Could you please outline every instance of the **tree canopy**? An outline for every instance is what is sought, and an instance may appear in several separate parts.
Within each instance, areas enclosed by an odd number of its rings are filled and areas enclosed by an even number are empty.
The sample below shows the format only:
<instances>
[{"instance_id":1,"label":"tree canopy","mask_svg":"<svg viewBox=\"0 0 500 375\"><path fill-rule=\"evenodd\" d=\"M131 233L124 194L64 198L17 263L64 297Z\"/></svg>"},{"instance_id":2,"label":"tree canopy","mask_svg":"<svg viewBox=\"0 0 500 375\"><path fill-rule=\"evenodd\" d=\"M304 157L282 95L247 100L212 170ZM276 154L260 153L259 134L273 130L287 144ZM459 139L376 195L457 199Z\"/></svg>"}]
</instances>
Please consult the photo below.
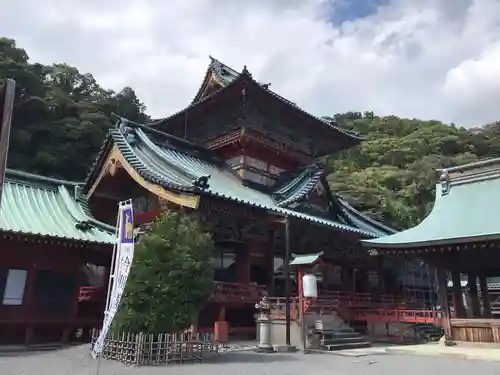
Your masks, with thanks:
<instances>
[{"instance_id":1,"label":"tree canopy","mask_svg":"<svg viewBox=\"0 0 500 375\"><path fill-rule=\"evenodd\" d=\"M166 211L162 217L153 222L148 232L140 237L136 247L132 268L115 322L117 328L133 332L161 333L173 332L187 328L192 322L194 317L213 290L213 271L211 260L214 245L209 235L202 230L194 218L172 211Z\"/></svg>"},{"instance_id":2,"label":"tree canopy","mask_svg":"<svg viewBox=\"0 0 500 375\"><path fill-rule=\"evenodd\" d=\"M359 132L364 141L360 146L325 158L330 183L334 191L348 199L354 206L397 228L405 228L416 224L429 212L434 199L435 169L461 164L484 158L500 156L500 121L473 129L458 128L453 124L447 124L434 120L427 121L400 118L395 116L380 117L371 112L348 112L327 117L341 127ZM4 77L14 78L17 83L15 106L8 163L9 167L50 176L74 180L84 179L98 152L108 129L114 124L113 112L138 122L146 122L149 118L144 105L137 97L133 89L127 87L119 92L103 89L90 74L79 72L77 68L64 64L44 65L30 62L26 51L17 47L13 39L0 39L0 82Z\"/></svg>"},{"instance_id":3,"label":"tree canopy","mask_svg":"<svg viewBox=\"0 0 500 375\"><path fill-rule=\"evenodd\" d=\"M500 122L473 129L458 128L452 124L448 125L435 120L427 121L400 118L395 116L379 117L370 112L350 112L329 117L343 128L358 132L363 140L360 146L324 158L329 172L329 181L334 191L343 196L355 206L377 218L402 229L415 225L425 217L432 207L434 199L434 190L437 179L436 169L469 163L482 159L500 156Z\"/></svg>"},{"instance_id":4,"label":"tree canopy","mask_svg":"<svg viewBox=\"0 0 500 375\"><path fill-rule=\"evenodd\" d=\"M126 87L118 93L102 88L91 75L79 72L77 68L64 64L56 64L49 66L30 62L26 51L17 47L13 39L0 38L0 84L4 78L14 78L17 84L8 161L8 167L55 177L77 180L83 180L88 172L109 128L113 126L112 112L140 122L148 120L145 106L137 97L133 89Z\"/></svg>"}]
</instances>

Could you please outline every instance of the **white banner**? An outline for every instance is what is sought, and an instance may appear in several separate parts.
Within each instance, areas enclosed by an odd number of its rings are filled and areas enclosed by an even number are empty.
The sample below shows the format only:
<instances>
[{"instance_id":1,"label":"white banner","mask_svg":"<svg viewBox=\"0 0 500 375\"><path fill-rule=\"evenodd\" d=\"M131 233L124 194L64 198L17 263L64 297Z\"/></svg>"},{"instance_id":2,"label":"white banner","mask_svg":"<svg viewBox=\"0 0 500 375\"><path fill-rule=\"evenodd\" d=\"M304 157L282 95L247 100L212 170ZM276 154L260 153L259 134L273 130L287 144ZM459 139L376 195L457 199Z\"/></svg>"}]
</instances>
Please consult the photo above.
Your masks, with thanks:
<instances>
[{"instance_id":1,"label":"white banner","mask_svg":"<svg viewBox=\"0 0 500 375\"><path fill-rule=\"evenodd\" d=\"M95 358L101 354L104 347L104 342L120 304L132 263L134 254L134 228L132 203L130 199L129 201L120 203L117 224L118 222L117 235L118 233L117 243L114 250L115 254L115 264L110 277L111 286L109 299L104 316L103 325L99 336L95 343L91 354Z\"/></svg>"}]
</instances>

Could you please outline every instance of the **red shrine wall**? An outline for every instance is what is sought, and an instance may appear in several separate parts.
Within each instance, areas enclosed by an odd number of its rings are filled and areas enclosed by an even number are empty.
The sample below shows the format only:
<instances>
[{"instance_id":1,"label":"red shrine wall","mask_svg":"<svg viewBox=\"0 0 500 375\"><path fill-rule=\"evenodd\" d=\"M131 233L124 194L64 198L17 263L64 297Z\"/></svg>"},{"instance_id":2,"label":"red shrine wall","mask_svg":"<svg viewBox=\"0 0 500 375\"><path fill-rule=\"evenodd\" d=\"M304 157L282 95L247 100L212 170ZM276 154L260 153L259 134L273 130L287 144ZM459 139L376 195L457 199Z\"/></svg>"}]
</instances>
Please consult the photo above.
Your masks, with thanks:
<instances>
[{"instance_id":1,"label":"red shrine wall","mask_svg":"<svg viewBox=\"0 0 500 375\"><path fill-rule=\"evenodd\" d=\"M89 202L90 208L92 213L95 218L102 222L115 226L116 224L118 209L118 201L108 198L98 197L93 195Z\"/></svg>"},{"instance_id":2,"label":"red shrine wall","mask_svg":"<svg viewBox=\"0 0 500 375\"><path fill-rule=\"evenodd\" d=\"M19 240L0 239L0 247L4 254L0 261L0 343L24 343L65 341L70 339L70 334L78 327L83 328L87 323L97 327L101 320L100 314L90 319L79 317L79 295L84 275L82 269L86 262L110 267L111 247L109 249L109 254L93 253L81 247L73 247L50 243L43 238L35 239L36 242L25 242L23 238Z\"/></svg>"}]
</instances>

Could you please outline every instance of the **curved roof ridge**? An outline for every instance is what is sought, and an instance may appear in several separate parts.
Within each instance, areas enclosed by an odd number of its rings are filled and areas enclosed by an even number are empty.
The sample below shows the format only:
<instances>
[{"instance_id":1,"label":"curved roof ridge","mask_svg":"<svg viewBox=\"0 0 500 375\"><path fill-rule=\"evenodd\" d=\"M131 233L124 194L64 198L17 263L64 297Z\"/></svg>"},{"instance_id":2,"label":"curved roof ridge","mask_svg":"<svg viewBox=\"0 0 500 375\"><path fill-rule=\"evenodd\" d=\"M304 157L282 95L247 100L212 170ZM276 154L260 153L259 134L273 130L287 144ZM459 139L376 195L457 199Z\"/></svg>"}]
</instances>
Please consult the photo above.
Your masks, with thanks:
<instances>
[{"instance_id":1,"label":"curved roof ridge","mask_svg":"<svg viewBox=\"0 0 500 375\"><path fill-rule=\"evenodd\" d=\"M385 231L391 234L397 233L397 230L390 227L379 221L375 220L369 216L358 210L351 205L350 205L348 201L341 197L337 195L337 200L343 209L347 210L351 214L357 216L363 220L376 227L380 230Z\"/></svg>"},{"instance_id":2,"label":"curved roof ridge","mask_svg":"<svg viewBox=\"0 0 500 375\"><path fill-rule=\"evenodd\" d=\"M195 171L191 171L186 168L182 168L182 166L178 165L174 159L169 155L161 150L152 140L148 138L146 134L141 130L143 129L136 128L135 133L140 141L154 154L160 159L168 163L168 167L170 167L185 175L187 177L193 180L194 184L202 178L209 179L211 176L203 173L195 173ZM159 165L163 163L158 163Z\"/></svg>"},{"instance_id":3,"label":"curved roof ridge","mask_svg":"<svg viewBox=\"0 0 500 375\"><path fill-rule=\"evenodd\" d=\"M354 140L359 141L360 139L359 134L342 128L336 125L306 111L294 103L273 91L268 88L264 87L254 79L245 67L242 73L241 73L226 85L210 94L197 101L193 101L190 105L182 109L163 119L158 120L147 125L151 127L156 127L170 120L175 117L185 113L187 111L196 106L209 100L218 94L228 89L241 79L245 77L258 86L265 92L282 102L289 105L300 113L322 123L329 128L338 132ZM206 74L208 74L210 70L210 65L209 67ZM214 61L219 61L214 59Z\"/></svg>"},{"instance_id":4,"label":"curved roof ridge","mask_svg":"<svg viewBox=\"0 0 500 375\"><path fill-rule=\"evenodd\" d=\"M294 171L295 173L291 175L292 179L287 179L282 185L272 193L279 195L284 194L289 191L292 187L291 184L297 180L301 179L310 173L309 167L305 167L298 170Z\"/></svg>"},{"instance_id":5,"label":"curved roof ridge","mask_svg":"<svg viewBox=\"0 0 500 375\"><path fill-rule=\"evenodd\" d=\"M140 158L129 143L123 133L117 129L111 129L111 136L116 145L127 160L131 167L135 169L140 176L153 183L166 187L187 191L193 191L197 189L191 180L190 186L185 186L172 182L167 182L160 173L148 167L146 161Z\"/></svg>"},{"instance_id":6,"label":"curved roof ridge","mask_svg":"<svg viewBox=\"0 0 500 375\"><path fill-rule=\"evenodd\" d=\"M208 101L214 97L215 95L227 90L235 84L239 80L235 78L235 80L228 84L228 85L216 90L208 95L197 101L190 104L186 107L162 119L159 119L152 123L145 125L153 128L162 124L172 119L173 118L185 113L196 106L200 105L200 104Z\"/></svg>"},{"instance_id":7,"label":"curved roof ridge","mask_svg":"<svg viewBox=\"0 0 500 375\"><path fill-rule=\"evenodd\" d=\"M273 199L275 199L280 207L286 206L301 200L311 192L317 184L324 172L324 170L314 163L313 165L303 168L303 170L290 178L289 180L284 182L279 188L272 193Z\"/></svg>"},{"instance_id":8,"label":"curved roof ridge","mask_svg":"<svg viewBox=\"0 0 500 375\"><path fill-rule=\"evenodd\" d=\"M483 167L487 167L491 166L496 165L500 166L500 158L489 158L491 159L487 159L474 162L457 166L447 168L437 169L438 172L452 173L455 172L463 172Z\"/></svg>"},{"instance_id":9,"label":"curved roof ridge","mask_svg":"<svg viewBox=\"0 0 500 375\"><path fill-rule=\"evenodd\" d=\"M211 74L215 75L218 82L222 87L226 86L234 80L241 74L234 69L223 63L219 60L209 55L210 61L205 73L204 77L196 94L192 100L190 105L195 104L201 101L201 96L204 92L209 82L208 79ZM226 70L232 77L228 79L222 76L222 70Z\"/></svg>"},{"instance_id":10,"label":"curved roof ridge","mask_svg":"<svg viewBox=\"0 0 500 375\"><path fill-rule=\"evenodd\" d=\"M500 190L500 177L485 179L471 183L454 185L448 190L443 190L440 182L436 186L436 194L434 206L429 214L416 226L375 240L363 241L363 245L375 248L386 249L406 249L433 246L484 241L489 241L500 238L500 224L489 212L498 212L500 208L500 200L494 196L494 192Z\"/></svg>"},{"instance_id":11,"label":"curved roof ridge","mask_svg":"<svg viewBox=\"0 0 500 375\"><path fill-rule=\"evenodd\" d=\"M11 169L6 169L5 178L12 181L29 183L31 181L46 183L57 185L65 185L76 186L82 183L80 182L76 182L72 181L53 178L27 172Z\"/></svg>"}]
</instances>

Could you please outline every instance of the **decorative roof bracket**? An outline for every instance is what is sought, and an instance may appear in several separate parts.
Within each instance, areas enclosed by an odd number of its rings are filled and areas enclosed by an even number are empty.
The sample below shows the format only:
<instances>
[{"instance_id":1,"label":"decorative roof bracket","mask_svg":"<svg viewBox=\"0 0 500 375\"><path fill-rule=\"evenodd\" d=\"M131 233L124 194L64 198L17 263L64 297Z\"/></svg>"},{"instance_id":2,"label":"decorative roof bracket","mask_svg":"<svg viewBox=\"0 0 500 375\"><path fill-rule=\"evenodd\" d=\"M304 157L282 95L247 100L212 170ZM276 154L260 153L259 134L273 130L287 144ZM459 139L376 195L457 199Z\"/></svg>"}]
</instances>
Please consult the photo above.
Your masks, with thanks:
<instances>
[{"instance_id":1,"label":"decorative roof bracket","mask_svg":"<svg viewBox=\"0 0 500 375\"><path fill-rule=\"evenodd\" d=\"M442 195L445 195L449 193L450 189L450 178L447 170L442 170L442 172L440 176L441 192Z\"/></svg>"}]
</instances>

